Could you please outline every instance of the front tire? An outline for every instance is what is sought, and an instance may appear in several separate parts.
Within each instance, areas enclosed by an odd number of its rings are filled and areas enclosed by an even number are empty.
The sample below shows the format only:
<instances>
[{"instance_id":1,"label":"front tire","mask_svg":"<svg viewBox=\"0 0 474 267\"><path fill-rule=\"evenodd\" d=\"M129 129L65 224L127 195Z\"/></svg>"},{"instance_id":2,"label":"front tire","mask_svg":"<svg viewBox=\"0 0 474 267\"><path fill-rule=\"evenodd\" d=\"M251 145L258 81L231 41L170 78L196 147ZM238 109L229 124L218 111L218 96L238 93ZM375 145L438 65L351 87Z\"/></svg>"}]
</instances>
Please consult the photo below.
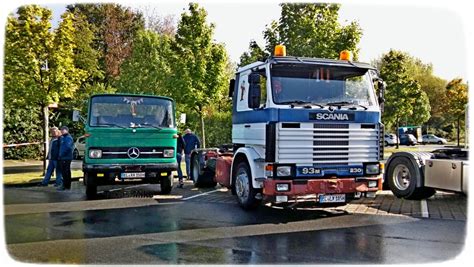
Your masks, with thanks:
<instances>
[{"instance_id":1,"label":"front tire","mask_svg":"<svg viewBox=\"0 0 474 267\"><path fill-rule=\"evenodd\" d=\"M95 173L85 172L84 173L84 181L86 188L86 195L87 199L95 199L97 196L97 183L96 178L97 180L97 176Z\"/></svg>"},{"instance_id":2,"label":"front tire","mask_svg":"<svg viewBox=\"0 0 474 267\"><path fill-rule=\"evenodd\" d=\"M173 180L173 176L171 172L166 176L162 177L161 181L160 182L161 191L159 192L162 194L170 194L171 190L172 190Z\"/></svg>"},{"instance_id":3,"label":"front tire","mask_svg":"<svg viewBox=\"0 0 474 267\"><path fill-rule=\"evenodd\" d=\"M257 190L253 188L252 183L252 176L250 168L246 162L240 162L237 166L234 176L233 180L235 181L233 186L234 186L238 203L242 208L246 210L255 209L260 204L261 200L256 199Z\"/></svg>"}]
</instances>

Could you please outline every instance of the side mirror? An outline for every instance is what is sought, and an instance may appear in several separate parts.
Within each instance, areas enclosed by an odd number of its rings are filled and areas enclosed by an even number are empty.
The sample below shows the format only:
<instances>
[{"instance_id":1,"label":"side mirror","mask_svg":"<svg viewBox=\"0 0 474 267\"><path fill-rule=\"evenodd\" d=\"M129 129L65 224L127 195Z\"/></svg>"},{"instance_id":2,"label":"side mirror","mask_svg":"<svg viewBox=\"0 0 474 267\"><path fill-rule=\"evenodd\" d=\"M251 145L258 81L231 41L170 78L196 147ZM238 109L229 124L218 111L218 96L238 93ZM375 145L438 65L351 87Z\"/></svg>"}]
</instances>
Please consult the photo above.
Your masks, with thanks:
<instances>
[{"instance_id":1,"label":"side mirror","mask_svg":"<svg viewBox=\"0 0 474 267\"><path fill-rule=\"evenodd\" d=\"M232 98L234 93L235 87L235 79L231 79L229 85L229 92L228 97L231 98Z\"/></svg>"},{"instance_id":2,"label":"side mirror","mask_svg":"<svg viewBox=\"0 0 474 267\"><path fill-rule=\"evenodd\" d=\"M378 79L377 81L377 85L379 89L378 92L378 100L381 105L382 102L383 104L385 100L384 96L386 85L386 84L382 79Z\"/></svg>"},{"instance_id":3,"label":"side mirror","mask_svg":"<svg viewBox=\"0 0 474 267\"><path fill-rule=\"evenodd\" d=\"M248 107L253 109L261 107L260 106L261 89L260 84L260 75L255 73L253 73L248 76L249 87L248 102Z\"/></svg>"},{"instance_id":4,"label":"side mirror","mask_svg":"<svg viewBox=\"0 0 474 267\"><path fill-rule=\"evenodd\" d=\"M80 115L80 111L76 110L73 110L72 119L74 122L83 121L81 122L86 123L84 118Z\"/></svg>"}]
</instances>

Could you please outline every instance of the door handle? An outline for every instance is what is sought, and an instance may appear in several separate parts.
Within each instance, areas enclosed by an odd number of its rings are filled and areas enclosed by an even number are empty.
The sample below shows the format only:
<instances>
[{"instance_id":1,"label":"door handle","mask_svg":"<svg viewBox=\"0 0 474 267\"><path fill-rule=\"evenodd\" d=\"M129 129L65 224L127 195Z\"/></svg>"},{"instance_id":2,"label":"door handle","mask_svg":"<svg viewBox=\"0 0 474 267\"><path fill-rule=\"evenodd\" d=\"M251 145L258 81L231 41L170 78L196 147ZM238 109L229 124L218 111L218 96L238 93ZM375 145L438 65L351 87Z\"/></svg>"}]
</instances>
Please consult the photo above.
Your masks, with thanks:
<instances>
[{"instance_id":1,"label":"door handle","mask_svg":"<svg viewBox=\"0 0 474 267\"><path fill-rule=\"evenodd\" d=\"M250 126L252 125L246 125L243 127L248 128L252 127Z\"/></svg>"}]
</instances>

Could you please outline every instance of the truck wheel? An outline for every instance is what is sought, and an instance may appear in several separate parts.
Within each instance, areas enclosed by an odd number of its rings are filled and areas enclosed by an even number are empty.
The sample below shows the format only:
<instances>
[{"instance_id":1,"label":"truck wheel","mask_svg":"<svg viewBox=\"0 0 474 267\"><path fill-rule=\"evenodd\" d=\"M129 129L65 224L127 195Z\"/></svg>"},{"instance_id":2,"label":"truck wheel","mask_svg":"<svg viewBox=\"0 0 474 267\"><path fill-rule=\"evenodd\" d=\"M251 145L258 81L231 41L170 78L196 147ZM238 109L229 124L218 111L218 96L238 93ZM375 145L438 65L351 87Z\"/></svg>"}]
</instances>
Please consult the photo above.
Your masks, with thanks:
<instances>
[{"instance_id":1,"label":"truck wheel","mask_svg":"<svg viewBox=\"0 0 474 267\"><path fill-rule=\"evenodd\" d=\"M96 175L95 173L85 172L84 173L84 181L86 188L86 197L89 199L95 199L97 196L97 186Z\"/></svg>"},{"instance_id":2,"label":"truck wheel","mask_svg":"<svg viewBox=\"0 0 474 267\"><path fill-rule=\"evenodd\" d=\"M235 181L234 185L238 203L244 209L248 210L256 208L260 204L261 200L256 199L255 197L258 192L257 190L253 188L252 183L252 178L250 168L246 162L240 162L237 166L236 170L234 174L234 181Z\"/></svg>"},{"instance_id":3,"label":"truck wheel","mask_svg":"<svg viewBox=\"0 0 474 267\"><path fill-rule=\"evenodd\" d=\"M214 187L218 184L214 181L214 172L208 170L204 170L201 168L201 164L199 162L199 156L195 154L192 156L191 163L191 178L193 181L195 187L202 188L210 187Z\"/></svg>"},{"instance_id":4,"label":"truck wheel","mask_svg":"<svg viewBox=\"0 0 474 267\"><path fill-rule=\"evenodd\" d=\"M389 166L387 172L388 183L389 187L395 196L399 198L412 199L416 200L419 199L427 198L433 195L436 191L431 188L422 187L418 188L416 186L417 180L421 179L421 173L419 167L414 165L408 158L404 157L396 157L391 161Z\"/></svg>"},{"instance_id":5,"label":"truck wheel","mask_svg":"<svg viewBox=\"0 0 474 267\"><path fill-rule=\"evenodd\" d=\"M172 173L170 173L166 176L162 177L160 184L161 188L161 194L168 194L171 192L173 183L173 177Z\"/></svg>"}]
</instances>

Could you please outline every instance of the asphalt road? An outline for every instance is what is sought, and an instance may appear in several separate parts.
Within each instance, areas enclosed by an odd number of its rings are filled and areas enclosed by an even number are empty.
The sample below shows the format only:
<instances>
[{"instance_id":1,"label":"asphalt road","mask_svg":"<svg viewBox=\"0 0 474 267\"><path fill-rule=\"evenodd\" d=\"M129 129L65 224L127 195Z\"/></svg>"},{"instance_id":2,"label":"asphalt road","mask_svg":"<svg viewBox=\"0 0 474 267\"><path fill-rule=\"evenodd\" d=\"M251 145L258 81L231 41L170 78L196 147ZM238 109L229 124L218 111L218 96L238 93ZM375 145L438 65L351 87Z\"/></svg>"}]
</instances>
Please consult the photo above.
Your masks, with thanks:
<instances>
[{"instance_id":1,"label":"asphalt road","mask_svg":"<svg viewBox=\"0 0 474 267\"><path fill-rule=\"evenodd\" d=\"M408 202L395 199L391 194L384 192L374 200L361 200L356 203L337 208L319 209L307 207L297 209L263 206L253 211L244 211L238 207L232 195L225 188L197 189L188 181L183 189L174 188L170 195L159 195L159 185L139 185L129 184L99 187L98 200L85 200L82 182L74 182L72 191L58 192L52 187L38 187L4 188L5 233L8 251L13 258L23 262L46 263L122 264L329 264L433 263L452 259L463 251L466 235L466 198L448 194L442 194L428 201L430 213L435 208L439 211L440 217L423 216L417 212L420 202ZM445 203L453 203L460 208L456 217L450 205Z\"/></svg>"}]
</instances>

